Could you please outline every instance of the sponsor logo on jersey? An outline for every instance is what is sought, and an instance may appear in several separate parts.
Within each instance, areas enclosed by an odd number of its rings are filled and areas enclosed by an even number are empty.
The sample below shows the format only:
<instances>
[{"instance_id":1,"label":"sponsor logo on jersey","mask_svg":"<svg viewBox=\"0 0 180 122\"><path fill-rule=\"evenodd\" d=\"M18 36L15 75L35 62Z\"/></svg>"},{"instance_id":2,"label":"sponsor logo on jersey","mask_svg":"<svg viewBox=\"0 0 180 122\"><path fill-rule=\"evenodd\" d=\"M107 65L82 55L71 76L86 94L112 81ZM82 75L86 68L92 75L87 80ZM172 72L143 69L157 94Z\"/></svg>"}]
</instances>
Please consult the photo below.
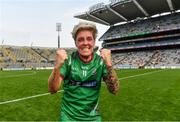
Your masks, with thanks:
<instances>
[{"instance_id":1,"label":"sponsor logo on jersey","mask_svg":"<svg viewBox=\"0 0 180 122\"><path fill-rule=\"evenodd\" d=\"M69 83L69 85L76 86L86 87L91 88L96 88L97 86L97 81L95 80L87 81L83 82L72 80L70 80Z\"/></svg>"}]
</instances>

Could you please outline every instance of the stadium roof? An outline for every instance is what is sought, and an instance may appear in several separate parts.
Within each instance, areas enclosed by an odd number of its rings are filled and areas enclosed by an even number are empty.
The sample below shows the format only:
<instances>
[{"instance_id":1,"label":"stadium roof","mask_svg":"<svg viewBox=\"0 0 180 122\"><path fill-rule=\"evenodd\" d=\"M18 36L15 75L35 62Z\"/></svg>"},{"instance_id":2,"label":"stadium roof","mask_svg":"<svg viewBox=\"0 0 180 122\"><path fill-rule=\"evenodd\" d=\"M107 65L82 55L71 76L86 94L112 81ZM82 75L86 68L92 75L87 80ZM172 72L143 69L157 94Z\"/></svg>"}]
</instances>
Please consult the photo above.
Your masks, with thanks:
<instances>
[{"instance_id":1,"label":"stadium roof","mask_svg":"<svg viewBox=\"0 0 180 122\"><path fill-rule=\"evenodd\" d=\"M106 25L113 25L121 22L125 22L141 18L150 17L154 15L163 13L168 12L172 12L176 11L180 9L180 0L110 0L110 3L105 5L104 3L99 3L94 5L89 8L89 11L79 14L78 14L73 17L81 19L95 22Z\"/></svg>"}]
</instances>

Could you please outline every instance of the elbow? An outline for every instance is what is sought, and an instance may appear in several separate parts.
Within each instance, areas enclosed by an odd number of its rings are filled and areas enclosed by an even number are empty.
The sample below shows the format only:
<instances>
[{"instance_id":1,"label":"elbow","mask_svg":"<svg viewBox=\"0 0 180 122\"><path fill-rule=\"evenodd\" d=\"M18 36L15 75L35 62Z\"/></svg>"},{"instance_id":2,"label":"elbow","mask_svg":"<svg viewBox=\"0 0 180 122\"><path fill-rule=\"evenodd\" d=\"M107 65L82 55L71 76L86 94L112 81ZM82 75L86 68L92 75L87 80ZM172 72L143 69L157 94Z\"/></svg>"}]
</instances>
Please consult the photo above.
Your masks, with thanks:
<instances>
[{"instance_id":1,"label":"elbow","mask_svg":"<svg viewBox=\"0 0 180 122\"><path fill-rule=\"evenodd\" d=\"M109 92L113 94L113 95L117 95L117 94L119 90L120 89L109 89Z\"/></svg>"},{"instance_id":2,"label":"elbow","mask_svg":"<svg viewBox=\"0 0 180 122\"><path fill-rule=\"evenodd\" d=\"M48 89L49 93L53 94L57 92L56 90L49 90Z\"/></svg>"},{"instance_id":3,"label":"elbow","mask_svg":"<svg viewBox=\"0 0 180 122\"><path fill-rule=\"evenodd\" d=\"M59 89L58 88L56 85L52 84L52 82L48 81L48 92L52 94L56 93Z\"/></svg>"},{"instance_id":4,"label":"elbow","mask_svg":"<svg viewBox=\"0 0 180 122\"><path fill-rule=\"evenodd\" d=\"M109 92L113 94L113 95L117 95L119 90L119 82L116 82L116 83L112 85L109 89Z\"/></svg>"},{"instance_id":5,"label":"elbow","mask_svg":"<svg viewBox=\"0 0 180 122\"><path fill-rule=\"evenodd\" d=\"M117 94L119 90L120 89L117 89L110 92L114 95L118 95Z\"/></svg>"},{"instance_id":6,"label":"elbow","mask_svg":"<svg viewBox=\"0 0 180 122\"><path fill-rule=\"evenodd\" d=\"M49 86L48 91L49 93L53 94L57 92L58 90L58 89L50 87L52 88L50 88Z\"/></svg>"}]
</instances>

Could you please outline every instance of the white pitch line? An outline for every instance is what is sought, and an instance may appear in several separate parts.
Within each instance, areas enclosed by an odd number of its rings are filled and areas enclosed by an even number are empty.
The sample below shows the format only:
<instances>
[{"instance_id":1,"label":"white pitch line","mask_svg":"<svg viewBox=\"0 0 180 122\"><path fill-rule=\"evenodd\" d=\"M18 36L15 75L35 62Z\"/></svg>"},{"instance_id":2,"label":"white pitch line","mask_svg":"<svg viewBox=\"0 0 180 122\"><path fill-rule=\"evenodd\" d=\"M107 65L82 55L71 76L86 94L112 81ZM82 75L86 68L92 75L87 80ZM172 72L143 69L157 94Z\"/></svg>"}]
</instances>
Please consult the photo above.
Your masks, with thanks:
<instances>
[{"instance_id":1,"label":"white pitch line","mask_svg":"<svg viewBox=\"0 0 180 122\"><path fill-rule=\"evenodd\" d=\"M26 74L13 75L12 75L1 77L0 78L10 78L15 77L28 76L33 75L37 73L35 70L34 72Z\"/></svg>"},{"instance_id":2,"label":"white pitch line","mask_svg":"<svg viewBox=\"0 0 180 122\"><path fill-rule=\"evenodd\" d=\"M5 104L11 103L15 102L29 99L43 96L51 94L49 93L43 93L45 94L40 94L32 96L21 98L13 100L6 101L2 102L0 102L0 105ZM157 71L149 72L141 74L129 76L127 77L119 78L119 80L126 79L130 78L135 77L146 75L152 74L158 72L165 71L163 70L159 70ZM59 92L63 92L65 90L59 90L61 91L57 91Z\"/></svg>"},{"instance_id":3,"label":"white pitch line","mask_svg":"<svg viewBox=\"0 0 180 122\"><path fill-rule=\"evenodd\" d=\"M154 71L141 74L135 75L130 76L126 77L119 78L119 80L121 80L135 77L147 75L159 72L163 71L165 70L157 70L159 71Z\"/></svg>"},{"instance_id":4,"label":"white pitch line","mask_svg":"<svg viewBox=\"0 0 180 122\"><path fill-rule=\"evenodd\" d=\"M21 98L7 101L1 102L0 101L0 105L5 104L11 103L15 102L29 99L43 96L49 95L51 93L43 93L45 94L40 94L32 96ZM60 90L57 92L63 92L65 90Z\"/></svg>"}]
</instances>

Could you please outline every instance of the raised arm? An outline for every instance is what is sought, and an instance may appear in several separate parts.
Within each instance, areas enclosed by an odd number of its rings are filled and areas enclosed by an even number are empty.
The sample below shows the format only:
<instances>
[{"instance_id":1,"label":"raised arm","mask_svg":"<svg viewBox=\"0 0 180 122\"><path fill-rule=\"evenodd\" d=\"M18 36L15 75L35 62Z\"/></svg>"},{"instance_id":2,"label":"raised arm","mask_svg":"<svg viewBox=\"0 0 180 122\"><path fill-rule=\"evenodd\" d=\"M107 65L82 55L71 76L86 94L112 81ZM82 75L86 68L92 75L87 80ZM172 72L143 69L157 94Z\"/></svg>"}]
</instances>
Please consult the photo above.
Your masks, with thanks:
<instances>
[{"instance_id":1,"label":"raised arm","mask_svg":"<svg viewBox=\"0 0 180 122\"><path fill-rule=\"evenodd\" d=\"M112 66L111 55L111 51L107 49L102 49L100 53L100 54L104 61L107 67L108 73L107 75L103 77L103 79L106 84L109 91L110 92L113 94L116 94L118 92L119 88L119 81L116 73Z\"/></svg>"},{"instance_id":2,"label":"raised arm","mask_svg":"<svg viewBox=\"0 0 180 122\"><path fill-rule=\"evenodd\" d=\"M65 50L60 49L56 51L55 64L54 68L50 76L49 75L48 84L48 91L51 93L56 93L59 89L64 78L60 73L60 69L64 63L67 58L67 54Z\"/></svg>"}]
</instances>

